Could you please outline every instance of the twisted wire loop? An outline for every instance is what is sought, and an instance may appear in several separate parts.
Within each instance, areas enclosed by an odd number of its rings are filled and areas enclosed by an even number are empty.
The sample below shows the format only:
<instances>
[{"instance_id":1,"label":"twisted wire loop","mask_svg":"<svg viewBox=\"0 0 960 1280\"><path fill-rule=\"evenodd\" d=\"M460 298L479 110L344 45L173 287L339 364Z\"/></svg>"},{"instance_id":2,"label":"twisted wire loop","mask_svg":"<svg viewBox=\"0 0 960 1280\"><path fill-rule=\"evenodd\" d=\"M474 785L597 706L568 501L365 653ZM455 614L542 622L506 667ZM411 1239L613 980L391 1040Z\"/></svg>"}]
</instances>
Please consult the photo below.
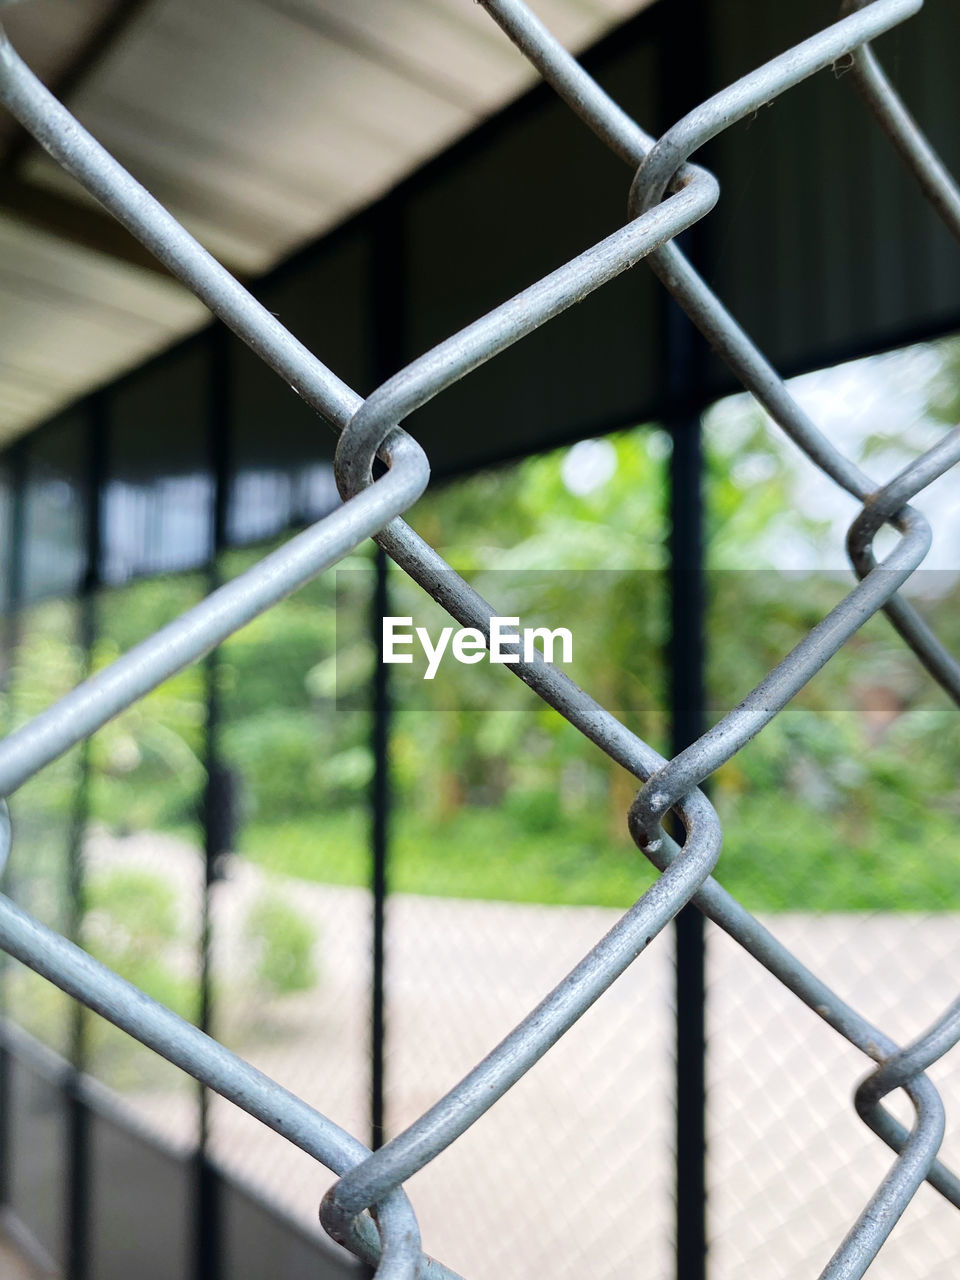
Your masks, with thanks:
<instances>
[{"instance_id":1,"label":"twisted wire loop","mask_svg":"<svg viewBox=\"0 0 960 1280\"><path fill-rule=\"evenodd\" d=\"M857 1114L897 1155L887 1174L821 1275L833 1280L861 1277L923 1180L960 1208L960 1180L936 1158L945 1128L942 1102L924 1072L960 1039L960 999L925 1033L904 1049L840 998L722 888L711 874L721 852L721 825L698 785L765 726L867 620L882 609L931 676L960 704L960 667L898 591L922 561L932 536L923 514L906 504L960 459L960 426L880 487L829 441L794 400L783 381L672 241L713 208L720 194L715 178L690 158L708 140L806 78L842 59L851 60L856 86L933 207L960 240L960 193L884 75L867 42L919 11L923 0L852 0L838 21L712 96L655 141L626 116L519 0L480 0L500 27L595 134L633 169L626 225L421 356L363 400L290 334L95 141L29 71L0 30L0 99L46 149L287 383L340 432L334 464L343 505L102 670L0 743L0 796L7 797L35 773L146 693L370 537L457 620L487 634L496 611L399 517L422 493L430 476L427 458L401 424L415 409L643 258L770 418L826 476L861 502L846 543L858 583L743 700L691 746L668 761L539 655L507 667L642 785L627 817L633 840L661 873L654 884L520 1024L437 1103L375 1153L293 1094L0 896L0 947L279 1133L340 1176L321 1203L321 1219L330 1236L375 1267L379 1280L457 1280L455 1273L422 1253L417 1221L401 1184L455 1141L543 1056L688 902L692 902L840 1035L878 1064L854 1093ZM909 1131L885 1109L883 1099L903 1088L916 1115ZM886 523L901 536L880 563L871 550L875 534ZM0 866L10 853L11 833L5 798L0 803ZM662 819L672 810L683 829L682 845L663 831ZM372 479L377 456L387 469Z\"/></svg>"}]
</instances>

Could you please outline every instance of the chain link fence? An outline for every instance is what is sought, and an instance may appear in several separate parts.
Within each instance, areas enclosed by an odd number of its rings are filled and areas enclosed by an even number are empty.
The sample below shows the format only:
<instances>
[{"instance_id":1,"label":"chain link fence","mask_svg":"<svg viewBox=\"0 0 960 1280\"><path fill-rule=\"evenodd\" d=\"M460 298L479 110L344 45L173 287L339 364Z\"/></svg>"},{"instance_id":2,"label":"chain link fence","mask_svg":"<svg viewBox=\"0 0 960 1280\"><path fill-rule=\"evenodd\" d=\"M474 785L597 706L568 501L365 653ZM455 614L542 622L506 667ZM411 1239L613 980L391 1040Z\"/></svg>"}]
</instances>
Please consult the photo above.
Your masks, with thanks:
<instances>
[{"instance_id":1,"label":"chain link fence","mask_svg":"<svg viewBox=\"0 0 960 1280\"><path fill-rule=\"evenodd\" d=\"M794 995L824 1046L815 1056L837 1068L810 1076L810 1040L764 1063L765 1028L746 1034L726 1022L711 1029L714 1042L744 1036L737 1061L746 1074L753 1063L766 1096L783 1098L787 1079L801 1080L800 1104L825 1089L832 1108L848 1088L854 1050L876 1064L855 1091L857 1115L893 1153L868 1179L865 1144L849 1180L859 1195L831 1220L832 1243L796 1260L830 1278L862 1276L925 1183L946 1202L960 1207L960 1180L938 1157L946 1121L940 1096L926 1073L960 1038L960 1002L950 1003L917 1039L889 1005L862 1013L857 986L840 971L843 949L820 949L809 969L787 924L776 937L711 878L721 850L720 822L698 785L739 753L872 616L883 610L918 660L953 700L960 700L960 668L899 591L922 561L931 539L927 522L908 502L960 459L960 428L945 435L880 486L822 433L680 252L674 238L708 214L719 196L716 180L689 157L717 134L818 71L845 69L947 227L960 237L960 197L884 76L867 43L917 12L922 0L872 0L712 97L654 141L617 107L517 0L481 0L485 8L566 102L634 172L626 225L438 346L361 400L227 274L57 103L5 42L0 49L0 98L40 143L340 433L336 473L343 504L40 710L0 744L0 792L32 789L64 768L86 740L125 713L178 673L371 537L460 623L488 633L494 610L400 519L427 486L428 460L399 423L446 388L643 258L781 430L839 487L861 504L846 542L859 581L739 703L687 749L667 761L555 667L542 660L517 662L512 672L642 784L627 816L633 840L661 872L654 884L572 967L547 996L433 1104L433 1081L401 1132L372 1153L326 1114L350 1111L348 1099L306 1098L301 1078L283 1085L76 946L54 894L36 893L31 915L7 898L0 899L0 943L11 955L338 1175L320 1208L327 1233L388 1278L455 1274L421 1252L419 1224L403 1189L409 1179L435 1176L446 1194L444 1152L502 1116L506 1142L511 1109L539 1106L547 1076L523 1077L558 1042L556 1062L583 1045L591 1007L636 961L629 980L642 986L665 925L691 901L717 926L710 945L725 948L726 988L756 976L779 1000ZM756 1108L737 1125L739 1090L713 1098L726 1134L763 1133L764 1117ZM609 1252L601 1205L586 1196L575 1212L577 1233ZM750 1165L759 1189L767 1185L753 1145L721 1137L721 1169ZM38 793L36 831L18 822L11 875L26 852L43 846L44 813ZM822 1188L822 1140L814 1142L804 1196ZM900 536L878 562L872 540L885 524ZM760 1238L764 1215L746 1193L740 1199ZM884 1102L896 1090L910 1100L901 1120ZM738 1242L735 1265L752 1259L751 1244ZM115 850L102 849L102 870L109 873ZM896 991L916 1009L911 986ZM504 1262L514 1252L504 1231ZM882 1147L871 1137L871 1161ZM373 479L376 458L387 468Z\"/></svg>"}]
</instances>

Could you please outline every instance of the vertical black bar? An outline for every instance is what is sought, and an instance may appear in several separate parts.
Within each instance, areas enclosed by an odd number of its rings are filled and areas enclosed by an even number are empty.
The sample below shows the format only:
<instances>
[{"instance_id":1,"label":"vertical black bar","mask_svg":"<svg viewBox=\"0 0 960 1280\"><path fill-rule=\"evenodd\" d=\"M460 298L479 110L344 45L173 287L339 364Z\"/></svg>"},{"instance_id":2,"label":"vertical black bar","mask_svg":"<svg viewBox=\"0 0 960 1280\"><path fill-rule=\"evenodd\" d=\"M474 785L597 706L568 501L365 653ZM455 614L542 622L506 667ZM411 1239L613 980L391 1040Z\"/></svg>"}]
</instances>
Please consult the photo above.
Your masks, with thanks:
<instances>
[{"instance_id":1,"label":"vertical black bar","mask_svg":"<svg viewBox=\"0 0 960 1280\"><path fill-rule=\"evenodd\" d=\"M227 777L221 763L219 736L222 715L219 672L220 654L217 648L210 653L204 663L206 707L205 742L205 786L202 809L204 836L204 877L201 916L200 957L200 993L198 1024L205 1033L213 1034L214 1011L211 960L211 891L218 875L218 861L226 851L222 846L225 826L221 809L227 801L224 786ZM207 576L208 592L221 585L221 556L225 547L229 457L230 397L229 333L219 323L210 330L208 353L208 464L213 482L211 553ZM199 1135L196 1170L195 1280L218 1280L221 1270L221 1237L220 1182L208 1155L210 1092L199 1084Z\"/></svg>"},{"instance_id":2,"label":"vertical black bar","mask_svg":"<svg viewBox=\"0 0 960 1280\"><path fill-rule=\"evenodd\" d=\"M672 727L671 753L681 751L704 732L705 601L701 423L708 349L699 332L672 300L665 298L663 351L672 448L669 479L670 629L668 657ZM677 1280L707 1280L706 1078L704 918L694 907L687 906L675 919L676 1079L676 1234L675 1263ZM710 0L686 0L665 12L665 51L661 93L661 130L670 126L711 92L709 44ZM701 222L682 238L684 250L701 272L709 259L708 231Z\"/></svg>"},{"instance_id":3,"label":"vertical black bar","mask_svg":"<svg viewBox=\"0 0 960 1280\"><path fill-rule=\"evenodd\" d=\"M676 1280L705 1280L706 1266L705 982L704 919L696 907L686 906L675 919L676 1047ZM671 425L673 447L670 466L671 654L672 754L680 752L704 730L704 599L702 521L702 445L699 418L695 414Z\"/></svg>"},{"instance_id":4,"label":"vertical black bar","mask_svg":"<svg viewBox=\"0 0 960 1280\"><path fill-rule=\"evenodd\" d=\"M7 699L4 732L8 732L13 723L13 668L20 638L20 612L23 602L25 555L26 481L27 473L27 441L23 440L10 451L11 473L10 561L4 623L5 671ZM11 1061L9 1049L0 1041L0 1204L9 1204L11 1196L11 1147L10 1143ZM0 1006L5 1016L7 1011L6 976L9 965L9 956L3 951L0 955ZM10 892L11 866L9 861L2 874L3 891Z\"/></svg>"},{"instance_id":5,"label":"vertical black bar","mask_svg":"<svg viewBox=\"0 0 960 1280\"><path fill-rule=\"evenodd\" d=\"M90 1200L90 1137L89 1114L82 1095L82 1078L86 1065L86 1045L87 1011L81 1003L73 1002L70 1059L73 1071L67 1085L67 1230L66 1273L69 1280L89 1280ZM91 673L97 628L97 594L101 580L102 543L101 530L103 485L106 467L106 400L102 392L87 400L86 569L80 595L80 644L82 649L84 679ZM90 740L85 738L80 750L79 775L71 818L68 863L70 917L67 927L67 937L81 943L85 908L84 841L89 820L91 771Z\"/></svg>"},{"instance_id":6,"label":"vertical black bar","mask_svg":"<svg viewBox=\"0 0 960 1280\"><path fill-rule=\"evenodd\" d=\"M372 939L371 1040L371 1146L376 1150L385 1140L385 1059L386 1027L385 970L386 963L385 934L390 838L391 797L389 755L391 705L388 666L382 662L382 617L389 612L387 556L378 547L375 562L375 584L371 610L372 641L376 657L372 688L372 744L374 771L371 787L371 883L373 900ZM373 350L373 378L379 385L403 365L404 263L402 209L399 201L387 197L374 210L372 288Z\"/></svg>"},{"instance_id":7,"label":"vertical black bar","mask_svg":"<svg viewBox=\"0 0 960 1280\"><path fill-rule=\"evenodd\" d=\"M373 911L372 932L371 1079L371 1145L375 1149L384 1142L385 1110L385 1085L384 1074L386 1025L385 994L385 912L388 887L387 872L389 840L390 784L389 761L390 701L387 665L382 661L381 645L382 619L389 612L388 589L388 566L386 554L378 546L375 558L375 582L372 612L372 640L377 656L373 680L373 712L372 741L374 761L371 838Z\"/></svg>"}]
</instances>

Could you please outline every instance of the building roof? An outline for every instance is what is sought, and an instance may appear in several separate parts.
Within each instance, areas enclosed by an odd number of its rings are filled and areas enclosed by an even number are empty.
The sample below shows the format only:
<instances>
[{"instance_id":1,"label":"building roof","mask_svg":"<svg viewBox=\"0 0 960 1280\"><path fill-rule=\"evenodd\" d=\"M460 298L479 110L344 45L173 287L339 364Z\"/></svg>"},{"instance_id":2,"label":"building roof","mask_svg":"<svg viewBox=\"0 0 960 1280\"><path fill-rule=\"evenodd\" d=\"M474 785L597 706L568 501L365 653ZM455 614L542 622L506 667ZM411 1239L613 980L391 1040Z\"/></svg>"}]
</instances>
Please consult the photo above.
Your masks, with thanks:
<instances>
[{"instance_id":1,"label":"building roof","mask_svg":"<svg viewBox=\"0 0 960 1280\"><path fill-rule=\"evenodd\" d=\"M4 26L17 51L99 140L217 256L243 278L255 278L365 205L528 87L536 74L478 5L462 0L135 0L26 0L2 9ZM205 308L169 276L0 110L0 445L204 323ZM583 48L644 4L641 0L541 0L539 14L571 48Z\"/></svg>"}]
</instances>

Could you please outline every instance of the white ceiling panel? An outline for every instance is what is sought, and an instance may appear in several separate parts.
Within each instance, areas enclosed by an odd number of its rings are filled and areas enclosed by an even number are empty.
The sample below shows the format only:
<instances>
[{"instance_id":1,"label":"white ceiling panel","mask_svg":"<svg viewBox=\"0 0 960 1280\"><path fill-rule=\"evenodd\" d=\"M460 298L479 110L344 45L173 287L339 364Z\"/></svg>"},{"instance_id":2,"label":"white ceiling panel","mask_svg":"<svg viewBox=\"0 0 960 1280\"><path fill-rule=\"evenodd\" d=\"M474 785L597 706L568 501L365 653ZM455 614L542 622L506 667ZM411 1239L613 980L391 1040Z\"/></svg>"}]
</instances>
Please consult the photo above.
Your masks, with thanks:
<instances>
[{"instance_id":1,"label":"white ceiling panel","mask_svg":"<svg viewBox=\"0 0 960 1280\"><path fill-rule=\"evenodd\" d=\"M215 254L246 275L257 275L371 201L533 83L532 69L473 0L154 0L125 10L129 16L67 99L79 119ZM8 213L0 225L0 437L6 439L203 323L204 309L163 277L40 232ZM99 24L117 19L119 8L107 0L28 0L3 11L7 32L26 60L49 82L69 78L73 59L88 56ZM644 4L639 0L539 0L537 11L570 47L581 48ZM18 180L88 206L92 203L46 155L34 149L17 161ZM3 146L19 145L7 117L0 124L0 184Z\"/></svg>"},{"instance_id":2,"label":"white ceiling panel","mask_svg":"<svg viewBox=\"0 0 960 1280\"><path fill-rule=\"evenodd\" d=\"M0 441L23 428L25 413L33 420L78 395L78 389L90 385L91 370L96 370L99 382L123 372L169 342L170 334L188 331L201 323L206 313L202 305L176 283L38 233L14 221L0 218Z\"/></svg>"}]
</instances>

